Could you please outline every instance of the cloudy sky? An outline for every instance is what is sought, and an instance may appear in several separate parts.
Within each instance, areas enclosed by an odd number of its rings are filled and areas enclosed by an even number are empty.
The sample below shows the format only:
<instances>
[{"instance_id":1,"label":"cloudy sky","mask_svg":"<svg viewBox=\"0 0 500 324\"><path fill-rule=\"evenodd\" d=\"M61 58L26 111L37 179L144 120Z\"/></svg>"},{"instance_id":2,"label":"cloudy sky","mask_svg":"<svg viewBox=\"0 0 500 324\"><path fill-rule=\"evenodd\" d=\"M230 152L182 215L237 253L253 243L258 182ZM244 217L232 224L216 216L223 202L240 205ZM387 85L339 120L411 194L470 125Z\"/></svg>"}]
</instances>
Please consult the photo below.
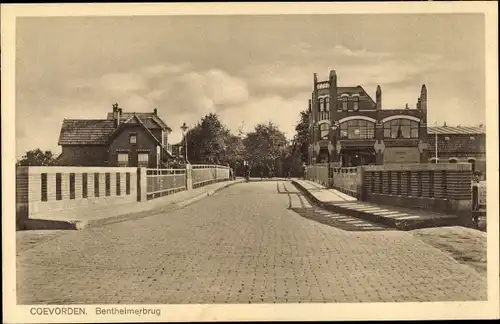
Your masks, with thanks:
<instances>
[{"instance_id":1,"label":"cloudy sky","mask_svg":"<svg viewBox=\"0 0 500 324\"><path fill-rule=\"evenodd\" d=\"M403 108L407 103L414 108L422 83L428 87L429 124L434 122L467 125L485 123L484 21L482 15L351 15L209 16L18 18L16 34L16 116L17 158L29 149L40 148L60 152L57 142L62 120L80 118L103 119L116 101L126 111L151 111L156 107L164 120L173 128L172 141L176 142L181 136L179 128L184 121L192 125L208 112L216 112L231 129L249 131L255 124L272 120L291 138L301 110L306 109L312 88L313 72L318 73L320 79L326 79L331 68L337 70L339 86L362 85L373 97L378 83L382 88L384 109Z\"/></svg>"}]
</instances>

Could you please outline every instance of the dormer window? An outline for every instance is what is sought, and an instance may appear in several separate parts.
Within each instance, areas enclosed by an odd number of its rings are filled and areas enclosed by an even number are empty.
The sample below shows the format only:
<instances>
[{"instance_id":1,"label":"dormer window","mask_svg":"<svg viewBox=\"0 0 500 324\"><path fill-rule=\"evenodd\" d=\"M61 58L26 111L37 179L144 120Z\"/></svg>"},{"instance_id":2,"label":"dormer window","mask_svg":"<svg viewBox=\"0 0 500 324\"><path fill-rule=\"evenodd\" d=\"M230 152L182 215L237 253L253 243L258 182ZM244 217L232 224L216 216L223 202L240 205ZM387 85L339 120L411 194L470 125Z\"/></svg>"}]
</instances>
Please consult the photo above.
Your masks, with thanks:
<instances>
[{"instance_id":1,"label":"dormer window","mask_svg":"<svg viewBox=\"0 0 500 324\"><path fill-rule=\"evenodd\" d=\"M470 140L475 140L475 137L474 136L470 136Z\"/></svg>"},{"instance_id":2,"label":"dormer window","mask_svg":"<svg viewBox=\"0 0 500 324\"><path fill-rule=\"evenodd\" d=\"M358 111L359 109L359 98L358 96L354 96L353 99L353 109L354 111Z\"/></svg>"},{"instance_id":3,"label":"dormer window","mask_svg":"<svg viewBox=\"0 0 500 324\"><path fill-rule=\"evenodd\" d=\"M131 133L129 136L129 143L132 144L136 144L137 142L137 135L135 133Z\"/></svg>"}]
</instances>

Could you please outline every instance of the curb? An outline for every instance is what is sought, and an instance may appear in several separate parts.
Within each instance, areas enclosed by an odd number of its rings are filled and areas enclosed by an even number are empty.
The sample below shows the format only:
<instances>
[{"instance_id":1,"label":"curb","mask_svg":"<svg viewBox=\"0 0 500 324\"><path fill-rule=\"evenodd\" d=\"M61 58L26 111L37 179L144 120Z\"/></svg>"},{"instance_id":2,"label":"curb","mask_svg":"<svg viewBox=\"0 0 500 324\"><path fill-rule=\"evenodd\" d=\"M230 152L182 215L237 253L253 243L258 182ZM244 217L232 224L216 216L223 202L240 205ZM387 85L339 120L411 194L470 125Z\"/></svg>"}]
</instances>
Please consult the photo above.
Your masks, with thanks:
<instances>
[{"instance_id":1,"label":"curb","mask_svg":"<svg viewBox=\"0 0 500 324\"><path fill-rule=\"evenodd\" d=\"M459 218L437 219L409 220L399 220L363 211L354 210L334 205L330 203L320 201L299 183L292 179L292 183L312 201L320 207L336 213L340 213L368 221L381 224L393 228L400 230L407 231L421 228L438 227L442 226L459 225Z\"/></svg>"},{"instance_id":2,"label":"curb","mask_svg":"<svg viewBox=\"0 0 500 324\"><path fill-rule=\"evenodd\" d=\"M55 221L35 219L28 219L23 225L23 230L50 229L81 230L88 228L93 228L126 221L144 218L174 211L185 207L214 194L233 185L243 182L243 180L238 181L226 184L218 188L204 192L196 196L180 201L171 203L164 206L136 212L112 216L96 220L87 220L83 221L75 220L60 220Z\"/></svg>"}]
</instances>

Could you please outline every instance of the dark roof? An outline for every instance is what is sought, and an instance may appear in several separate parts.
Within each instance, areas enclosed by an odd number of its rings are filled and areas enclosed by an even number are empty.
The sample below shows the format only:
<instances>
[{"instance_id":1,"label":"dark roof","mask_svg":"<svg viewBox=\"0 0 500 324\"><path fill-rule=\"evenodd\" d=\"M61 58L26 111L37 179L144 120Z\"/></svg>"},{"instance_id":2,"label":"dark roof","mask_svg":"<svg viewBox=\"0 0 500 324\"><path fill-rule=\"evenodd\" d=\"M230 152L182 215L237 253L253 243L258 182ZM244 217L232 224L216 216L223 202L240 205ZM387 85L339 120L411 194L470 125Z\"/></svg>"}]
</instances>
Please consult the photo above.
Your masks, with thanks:
<instances>
[{"instance_id":1,"label":"dark roof","mask_svg":"<svg viewBox=\"0 0 500 324\"><path fill-rule=\"evenodd\" d=\"M162 119L153 113L139 113L141 112L134 113L126 112L121 114L120 121L123 122L129 119L134 115L140 118L141 120L146 126L147 127L151 129L158 128L162 128L164 129L171 130L169 126L164 123ZM107 119L112 121L113 117L113 113L111 112L107 114Z\"/></svg>"},{"instance_id":2,"label":"dark roof","mask_svg":"<svg viewBox=\"0 0 500 324\"><path fill-rule=\"evenodd\" d=\"M432 134L433 135L437 133L438 134L465 134L463 135L484 134L486 132L484 127L474 126L428 126L427 131L428 134Z\"/></svg>"},{"instance_id":3,"label":"dark roof","mask_svg":"<svg viewBox=\"0 0 500 324\"><path fill-rule=\"evenodd\" d=\"M108 137L115 129L113 120L69 120L65 119L62 125L58 143L60 145L105 145L108 141Z\"/></svg>"},{"instance_id":4,"label":"dark roof","mask_svg":"<svg viewBox=\"0 0 500 324\"><path fill-rule=\"evenodd\" d=\"M361 86L350 86L348 87L338 87L337 90L337 94L340 95L344 93L352 95L353 94L358 94L360 95L366 92L364 90Z\"/></svg>"}]
</instances>

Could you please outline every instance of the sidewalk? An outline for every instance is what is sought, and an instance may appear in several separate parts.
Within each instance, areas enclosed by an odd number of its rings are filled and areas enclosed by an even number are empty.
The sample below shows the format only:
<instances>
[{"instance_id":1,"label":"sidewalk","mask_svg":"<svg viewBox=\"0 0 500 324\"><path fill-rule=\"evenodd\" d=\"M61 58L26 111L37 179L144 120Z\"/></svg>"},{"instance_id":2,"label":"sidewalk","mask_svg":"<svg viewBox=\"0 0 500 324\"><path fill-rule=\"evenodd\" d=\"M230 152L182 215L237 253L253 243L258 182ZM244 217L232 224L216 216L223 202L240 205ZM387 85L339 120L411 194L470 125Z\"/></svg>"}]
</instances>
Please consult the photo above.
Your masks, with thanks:
<instances>
[{"instance_id":1,"label":"sidewalk","mask_svg":"<svg viewBox=\"0 0 500 324\"><path fill-rule=\"evenodd\" d=\"M400 207L380 205L367 202L359 202L356 198L349 196L334 189L329 189L321 185L311 181L305 180L293 180L292 182L314 202L323 208L334 212L341 213L402 230L409 230L428 227L444 226L455 225L459 225L459 218L454 215L441 214L425 210L419 210Z\"/></svg>"},{"instance_id":2,"label":"sidewalk","mask_svg":"<svg viewBox=\"0 0 500 324\"><path fill-rule=\"evenodd\" d=\"M24 230L43 229L75 229L79 230L88 227L96 227L118 222L146 217L154 214L165 213L184 207L206 197L237 183L243 182L242 178L236 180L221 182L194 189L190 191L183 191L174 194L140 203L136 202L91 208L72 209L39 215L34 218L28 220L24 225Z\"/></svg>"}]
</instances>

